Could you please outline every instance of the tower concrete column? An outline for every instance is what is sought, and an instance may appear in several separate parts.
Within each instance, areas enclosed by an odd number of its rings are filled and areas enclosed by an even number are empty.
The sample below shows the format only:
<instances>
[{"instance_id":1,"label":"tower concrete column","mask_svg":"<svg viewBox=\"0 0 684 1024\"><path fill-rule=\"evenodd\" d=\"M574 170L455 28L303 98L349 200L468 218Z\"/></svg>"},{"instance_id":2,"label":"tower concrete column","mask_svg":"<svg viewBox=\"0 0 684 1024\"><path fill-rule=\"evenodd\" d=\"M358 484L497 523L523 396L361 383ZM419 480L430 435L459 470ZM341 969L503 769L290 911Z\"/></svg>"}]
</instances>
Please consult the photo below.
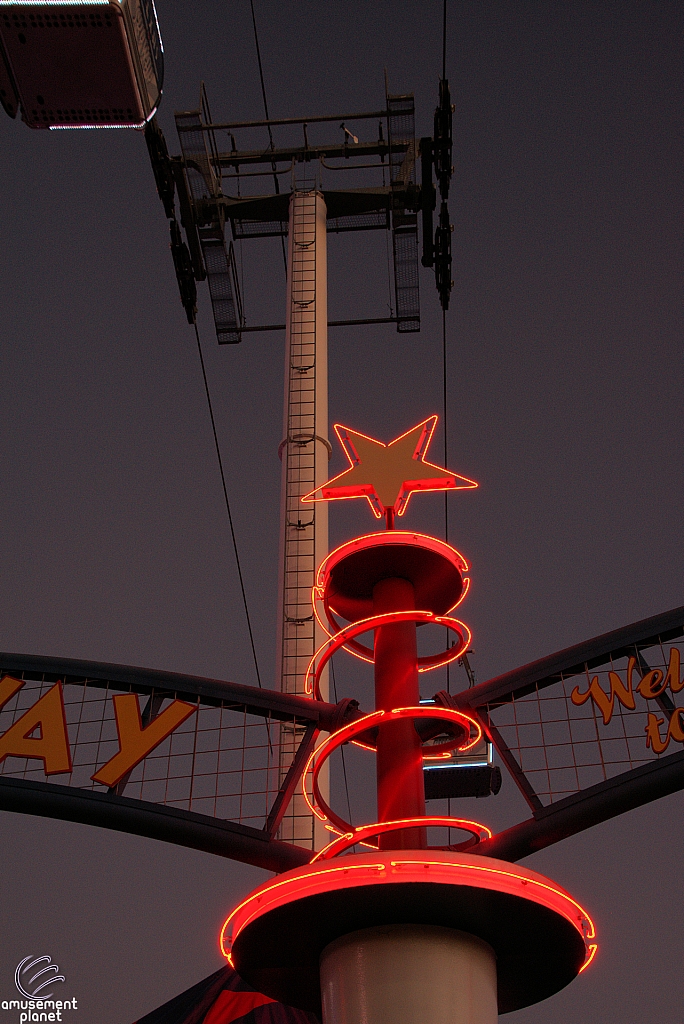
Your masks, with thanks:
<instances>
[{"instance_id":1,"label":"tower concrete column","mask_svg":"<svg viewBox=\"0 0 684 1024\"><path fill-rule=\"evenodd\" d=\"M327 479L330 448L328 437L327 297L327 212L323 195L315 190L295 190L291 196L289 214L283 438L280 449L282 463L280 541L280 558L276 687L287 693L302 694L307 664L325 637L312 612L311 595L316 570L328 551L328 503L302 504L301 497L322 484ZM311 813L298 790L292 800L280 827L280 838L315 850L329 842L329 834ZM281 782L286 774L303 734L303 729L286 723L280 726L279 762ZM328 700L327 669L321 681L322 699ZM320 781L328 792L328 773Z\"/></svg>"}]
</instances>

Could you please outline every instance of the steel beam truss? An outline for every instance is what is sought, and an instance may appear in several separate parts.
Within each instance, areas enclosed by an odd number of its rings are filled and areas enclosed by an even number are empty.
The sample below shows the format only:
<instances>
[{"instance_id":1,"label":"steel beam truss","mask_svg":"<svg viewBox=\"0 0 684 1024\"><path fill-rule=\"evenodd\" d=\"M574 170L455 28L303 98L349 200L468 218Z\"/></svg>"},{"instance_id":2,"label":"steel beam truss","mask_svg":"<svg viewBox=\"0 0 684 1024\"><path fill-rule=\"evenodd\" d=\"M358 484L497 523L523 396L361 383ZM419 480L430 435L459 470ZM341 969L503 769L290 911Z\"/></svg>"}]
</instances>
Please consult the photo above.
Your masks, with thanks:
<instances>
[{"instance_id":1,"label":"steel beam truss","mask_svg":"<svg viewBox=\"0 0 684 1024\"><path fill-rule=\"evenodd\" d=\"M48 778L36 760L7 756L0 764L0 809L86 823L166 841L278 871L308 862L312 851L273 838L294 796L305 762L320 731L332 731L358 715L356 703L346 700L335 706L305 697L210 679L109 664L2 653L0 657L0 679L9 676L26 682L17 696L0 707L0 734L4 732L55 683L61 681L73 761L73 771ZM179 699L197 705L192 728L172 735L111 790L90 781L95 767L108 758L115 732L110 696L131 692L147 699L141 718L144 728L170 700ZM289 773L280 781L277 751L278 722L301 736ZM215 793L213 801L206 797L209 789Z\"/></svg>"},{"instance_id":2,"label":"steel beam truss","mask_svg":"<svg viewBox=\"0 0 684 1024\"><path fill-rule=\"evenodd\" d=\"M390 181L377 186L339 190L321 189L327 209L327 229L332 232L384 229L392 232L396 315L390 318L400 332L420 330L417 223L421 189L416 186L414 168L417 150L415 137L413 96L386 96L386 110L366 115L342 115L339 120L344 133L341 141L317 145L308 143L308 125L339 118L293 119L225 125L212 123L204 94L199 110L175 114L182 153L182 166L191 206L192 236L196 231L203 257L203 269L208 279L219 343L239 342L244 322L232 249L225 251L224 230L229 224L233 240L287 235L290 188L267 195L227 195L223 192L243 188L251 177L287 175L292 179L296 165L316 163L329 171L376 169L384 178L387 167ZM272 127L276 124L303 127L303 145L237 150L234 133L249 128ZM360 142L345 125L371 117L381 119L377 142ZM230 132L231 150L222 149L217 140L217 132ZM344 165L329 162L342 159Z\"/></svg>"},{"instance_id":3,"label":"steel beam truss","mask_svg":"<svg viewBox=\"0 0 684 1024\"><path fill-rule=\"evenodd\" d=\"M678 711L667 693L651 686L652 697L643 700L635 685L649 673L651 680L667 680L668 666L681 664L684 650L684 606L591 639L485 682L455 696L456 703L477 713L511 776L532 811L532 817L479 844L478 853L515 861L615 816L684 788L684 751L655 753L645 734L646 714L655 707L663 725ZM603 715L591 698L582 700L594 681L606 696ZM683 683L679 677L671 683L675 690Z\"/></svg>"},{"instance_id":4,"label":"steel beam truss","mask_svg":"<svg viewBox=\"0 0 684 1024\"><path fill-rule=\"evenodd\" d=\"M234 252L232 242L227 250L224 233L225 219L217 208L202 223L195 225L203 260L203 270L208 282L217 336L219 344L234 344L240 341L239 332L244 323ZM176 118L183 155L183 165L190 197L191 209L203 203L206 210L221 192L220 175L216 175L214 154L208 149L214 140L214 136L203 131L202 109L186 114L177 114Z\"/></svg>"},{"instance_id":5,"label":"steel beam truss","mask_svg":"<svg viewBox=\"0 0 684 1024\"><path fill-rule=\"evenodd\" d=\"M0 708L0 735L57 680L63 683L69 732L74 752L73 778L57 777L53 783L25 759L7 757L0 765L0 808L87 823L171 842L279 871L308 862L312 851L275 839L319 730L333 732L361 714L353 700L334 705L289 693L265 690L222 681L116 665L0 653L0 679L7 675L26 681L26 690ZM650 698L663 716L659 721L682 720L672 700L654 686L674 663L684 664L684 606L574 646L452 696L452 701L480 717L504 764L531 808L533 816L480 843L477 853L515 861L606 820L684 788L684 750L655 752L644 745L643 716L649 705L629 685L628 670L635 680L651 679ZM105 759L112 744L113 716L106 707L110 694L136 693L147 698L145 714L150 721L168 699L178 698L198 705L195 724L179 734L179 749L168 739L115 790L98 789L89 779L98 756L88 752L98 734ZM622 680L622 699L614 698L609 727L588 701L579 707L568 694L569 686L583 694L594 678L608 695L611 676ZM301 738L284 779L276 756L270 759L270 723L288 723ZM270 773L275 784L251 786L220 796L216 779ZM210 775L215 794L210 800L201 782ZM241 808L239 814L222 811L221 799ZM235 739L223 742L220 730L235 729ZM671 686L684 689L684 679L670 674ZM201 813L202 800L214 807L213 813ZM214 767L202 774L202 758ZM186 765L173 774L174 759ZM259 815L247 805L258 799ZM544 789L534 779L547 779ZM231 775L230 756L237 761ZM249 823L259 817L261 828Z\"/></svg>"},{"instance_id":6,"label":"steel beam truss","mask_svg":"<svg viewBox=\"0 0 684 1024\"><path fill-rule=\"evenodd\" d=\"M416 144L414 96L386 94L384 110L343 115L222 123L212 120L203 86L198 109L175 114L182 155L170 157L160 128L152 119L145 132L159 194L171 223L172 252L182 300L190 323L196 316L196 281L208 280L218 342L238 343L246 331L281 329L281 325L246 325L232 241L287 235L289 196L297 189L297 177L316 178L327 208L327 230L333 233L384 229L392 233L394 308L390 317L341 320L338 325L394 322L399 332L420 331L418 263L418 218L423 214L423 265L434 267L441 303L446 309L451 285L450 229L445 202L434 238L431 213L435 206L434 170L441 184L446 175L439 161L443 148L441 120L434 121L441 134L434 145L429 137ZM320 184L321 177L334 178L340 171L361 173L364 186L351 188L328 188ZM309 140L312 128L337 121L342 135L322 143ZM271 145L238 148L235 136L254 138L268 128ZM361 140L353 132L370 119L378 122L377 139ZM294 144L274 146L272 128L290 135L301 128L301 139ZM185 242L176 224L175 193L178 197ZM416 184L415 165L422 147L422 183ZM262 180L275 183L275 191L264 194L258 187ZM232 238L226 244L226 230Z\"/></svg>"}]
</instances>

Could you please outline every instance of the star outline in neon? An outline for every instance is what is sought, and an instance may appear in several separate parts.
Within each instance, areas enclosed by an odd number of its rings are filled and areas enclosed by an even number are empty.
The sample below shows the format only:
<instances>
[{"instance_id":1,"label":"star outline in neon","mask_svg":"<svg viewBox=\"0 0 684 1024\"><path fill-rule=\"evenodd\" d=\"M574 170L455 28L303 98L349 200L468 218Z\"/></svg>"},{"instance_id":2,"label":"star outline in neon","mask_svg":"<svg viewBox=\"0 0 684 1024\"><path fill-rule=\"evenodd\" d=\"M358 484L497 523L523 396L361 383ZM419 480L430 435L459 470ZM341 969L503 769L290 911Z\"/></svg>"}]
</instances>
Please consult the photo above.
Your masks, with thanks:
<instances>
[{"instance_id":1,"label":"star outline in neon","mask_svg":"<svg viewBox=\"0 0 684 1024\"><path fill-rule=\"evenodd\" d=\"M425 457L438 422L438 417L435 413L386 444L376 439L338 423L334 423L334 429L349 464L346 469L302 497L301 501L305 503L366 497L375 518L380 519L390 509L399 517L405 514L412 494L418 491L440 491L478 488L477 482L428 461ZM415 476L406 475L402 480L401 473L395 475L394 482L401 481L392 504L387 503L378 492L377 481L367 479L364 483L362 469L364 458L357 449L366 447L366 461L373 461L373 456L397 446L414 434L417 438L410 458L421 466L421 472ZM340 481L356 472L361 479L348 482L346 486ZM400 447L395 449L397 463L403 461L407 464L406 455L400 456ZM387 481L381 489L387 500ZM434 477L423 471L426 469L435 470ZM386 462L385 471L392 465Z\"/></svg>"}]
</instances>

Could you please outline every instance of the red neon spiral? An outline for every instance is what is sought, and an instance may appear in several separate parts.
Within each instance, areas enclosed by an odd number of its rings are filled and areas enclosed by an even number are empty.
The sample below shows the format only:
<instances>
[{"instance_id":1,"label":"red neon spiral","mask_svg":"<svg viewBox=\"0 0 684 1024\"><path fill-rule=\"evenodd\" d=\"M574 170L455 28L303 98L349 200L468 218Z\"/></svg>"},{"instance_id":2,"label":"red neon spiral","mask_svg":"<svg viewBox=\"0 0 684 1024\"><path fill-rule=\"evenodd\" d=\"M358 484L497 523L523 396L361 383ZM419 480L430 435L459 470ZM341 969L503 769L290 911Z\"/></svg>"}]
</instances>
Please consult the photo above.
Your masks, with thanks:
<instances>
[{"instance_id":1,"label":"red neon spiral","mask_svg":"<svg viewBox=\"0 0 684 1024\"><path fill-rule=\"evenodd\" d=\"M334 812L321 794L318 779L322 767L334 750L348 741L374 751L375 747L367 735L376 727L393 720L440 719L449 724L445 731L452 735L445 741L431 744L423 756L430 758L449 757L454 750L467 751L482 739L482 728L477 720L463 711L438 705L378 710L343 727L320 743L310 756L302 777L302 791L310 811L338 835L324 850L314 856L313 860L328 859L365 840L384 833L410 828L451 827L469 831L475 842L492 835L487 827L466 819L430 816L369 824L355 828ZM374 660L374 650L357 643L356 636L385 626L404 622L442 625L458 635L458 643L441 653L416 659L418 671L428 671L460 658L472 640L469 628L459 620L430 609L406 609L367 616L340 628L329 600L330 572L349 553L357 553L388 545L412 545L438 553L459 575L469 567L458 551L442 542L424 535L390 532L360 537L337 548L319 566L316 583L312 590L312 604L316 618L328 637L315 653L306 669L304 691L321 700L320 681L323 670L335 652L343 648L369 662ZM336 631L332 635L318 612L317 601L322 602L328 622ZM470 581L466 579L456 603L450 611L462 602ZM311 796L308 789L309 772L311 772Z\"/></svg>"},{"instance_id":2,"label":"red neon spiral","mask_svg":"<svg viewBox=\"0 0 684 1024\"><path fill-rule=\"evenodd\" d=\"M344 629L335 617L338 613L331 607L327 593L323 593L315 586L312 590L312 605L318 622L321 627L331 638ZM417 659L418 673L424 673L448 665L458 658L464 652L459 648L459 654L454 654L454 648L449 648L437 654L421 656ZM374 663L373 649L352 639L344 643L344 649L349 653L370 664ZM470 578L466 576L463 580L463 590L458 600L445 616L440 619L436 617L426 621L439 623L444 625L446 621L458 621L447 617L465 600L470 588ZM322 602L328 626L323 620L318 612L317 601ZM331 634L328 625L334 630Z\"/></svg>"},{"instance_id":3,"label":"red neon spiral","mask_svg":"<svg viewBox=\"0 0 684 1024\"><path fill-rule=\"evenodd\" d=\"M324 642L311 659L305 677L305 693L314 695L317 700L322 700L319 685L321 673L329 660L335 652L346 645L358 635L385 625L401 622L431 623L443 626L455 632L460 637L460 643L440 654L421 659L429 664L429 668L436 668L455 660L465 652L472 641L472 635L468 627L459 620L445 616L437 616L432 611L418 610L407 610L386 613L365 618L347 626ZM312 682L311 677L313 667L319 659ZM423 671L429 670L424 666Z\"/></svg>"},{"instance_id":4,"label":"red neon spiral","mask_svg":"<svg viewBox=\"0 0 684 1024\"><path fill-rule=\"evenodd\" d=\"M310 756L302 777L302 790L304 798L312 813L322 821L329 821L343 834L353 833L355 828L332 810L320 793L318 777L323 764L338 747L347 742L353 742L355 737L367 732L377 726L390 720L413 719L442 719L466 735L429 748L432 753L456 749L463 753L479 743L482 737L482 727L476 719L460 710L431 705L393 709L389 711L379 710L366 715L343 727L323 740ZM311 797L307 787L308 772L312 772ZM376 832L370 832L371 836L383 831L383 823L377 823ZM462 827L457 823L464 819L452 819L455 823L452 827ZM477 826L486 831L486 826Z\"/></svg>"},{"instance_id":5,"label":"red neon spiral","mask_svg":"<svg viewBox=\"0 0 684 1024\"><path fill-rule=\"evenodd\" d=\"M458 828L471 833L477 844L485 838L492 838L492 832L488 827L472 820L455 818L448 816L425 816L371 824L357 827L339 836L324 848L315 854L310 863L330 859L357 844L369 845L364 841L389 832L416 827L439 827Z\"/></svg>"},{"instance_id":6,"label":"red neon spiral","mask_svg":"<svg viewBox=\"0 0 684 1024\"><path fill-rule=\"evenodd\" d=\"M341 544L327 555L319 566L311 597L313 610L319 625L329 637L337 637L344 629L336 618L337 613L330 603L328 588L330 573L346 553L388 545L399 545L403 542L419 541L422 547L438 552L462 574L470 569L463 555L450 545L428 535L406 531L392 530L384 533L367 534ZM460 657L464 649L459 645L434 655L420 656L417 661L419 673L427 672L447 665ZM470 577L462 577L463 588L457 600L441 618L416 619L417 623L434 622L449 627L451 622L464 626L448 616L465 600L471 584ZM369 663L374 661L372 649L347 636L343 647L349 653ZM325 615L325 620L319 612L318 602L322 603Z\"/></svg>"}]
</instances>

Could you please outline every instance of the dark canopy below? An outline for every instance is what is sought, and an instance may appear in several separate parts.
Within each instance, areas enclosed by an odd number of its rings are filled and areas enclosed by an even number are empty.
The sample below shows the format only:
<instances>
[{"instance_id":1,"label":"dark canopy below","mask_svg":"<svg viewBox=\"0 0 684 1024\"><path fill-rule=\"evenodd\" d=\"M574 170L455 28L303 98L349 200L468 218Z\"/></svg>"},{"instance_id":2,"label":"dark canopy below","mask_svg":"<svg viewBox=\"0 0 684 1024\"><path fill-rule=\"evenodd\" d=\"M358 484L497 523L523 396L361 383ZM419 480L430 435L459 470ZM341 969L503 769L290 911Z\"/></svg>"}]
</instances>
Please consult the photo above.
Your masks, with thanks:
<instances>
[{"instance_id":1,"label":"dark canopy below","mask_svg":"<svg viewBox=\"0 0 684 1024\"><path fill-rule=\"evenodd\" d=\"M152 1012L139 1019L135 1024L319 1024L318 1019L315 1015L272 1001L248 986L231 967L225 966Z\"/></svg>"}]
</instances>

